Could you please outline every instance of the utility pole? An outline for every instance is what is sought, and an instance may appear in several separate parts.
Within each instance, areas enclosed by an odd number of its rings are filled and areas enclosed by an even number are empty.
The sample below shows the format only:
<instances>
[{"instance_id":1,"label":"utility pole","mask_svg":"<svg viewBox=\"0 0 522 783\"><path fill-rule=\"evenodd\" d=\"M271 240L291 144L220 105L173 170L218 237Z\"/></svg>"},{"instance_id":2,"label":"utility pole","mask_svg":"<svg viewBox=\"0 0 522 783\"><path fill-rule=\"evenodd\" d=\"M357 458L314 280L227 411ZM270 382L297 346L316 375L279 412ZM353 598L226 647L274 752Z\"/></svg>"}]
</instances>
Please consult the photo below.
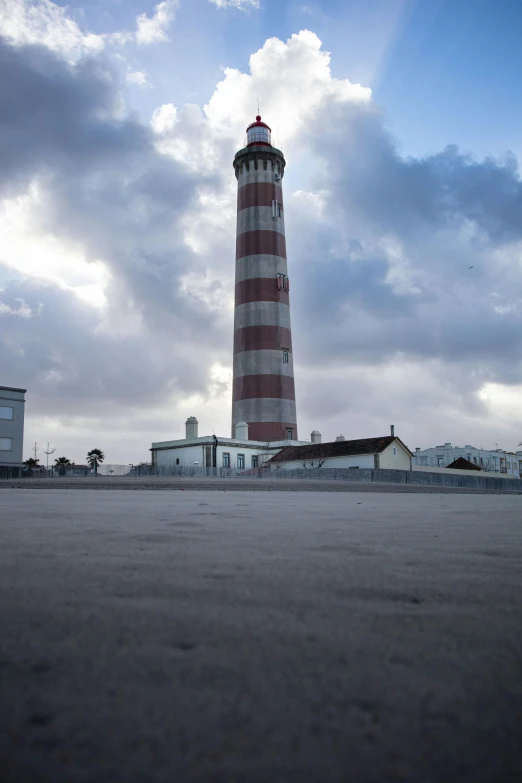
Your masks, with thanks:
<instances>
[{"instance_id":1,"label":"utility pole","mask_svg":"<svg viewBox=\"0 0 522 783\"><path fill-rule=\"evenodd\" d=\"M34 458L36 462L37 457L36 457L38 449L37 444L35 441L33 449L34 453Z\"/></svg>"}]
</instances>

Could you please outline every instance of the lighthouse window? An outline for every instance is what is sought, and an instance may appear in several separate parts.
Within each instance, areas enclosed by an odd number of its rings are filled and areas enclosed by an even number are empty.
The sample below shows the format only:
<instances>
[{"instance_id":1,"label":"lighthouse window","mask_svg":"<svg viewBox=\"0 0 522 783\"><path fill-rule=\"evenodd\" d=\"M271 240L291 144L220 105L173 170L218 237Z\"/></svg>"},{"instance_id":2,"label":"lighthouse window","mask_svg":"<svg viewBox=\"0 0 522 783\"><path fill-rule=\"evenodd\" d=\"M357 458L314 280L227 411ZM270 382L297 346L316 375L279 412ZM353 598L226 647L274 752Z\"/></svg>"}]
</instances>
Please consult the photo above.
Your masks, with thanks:
<instances>
[{"instance_id":1,"label":"lighthouse window","mask_svg":"<svg viewBox=\"0 0 522 783\"><path fill-rule=\"evenodd\" d=\"M289 293L289 279L286 275L282 274L278 274L277 277L277 286L278 290L284 290Z\"/></svg>"},{"instance_id":2,"label":"lighthouse window","mask_svg":"<svg viewBox=\"0 0 522 783\"><path fill-rule=\"evenodd\" d=\"M278 201L274 200L272 202L272 210L273 218L280 218L282 214L282 206Z\"/></svg>"},{"instance_id":3,"label":"lighthouse window","mask_svg":"<svg viewBox=\"0 0 522 783\"><path fill-rule=\"evenodd\" d=\"M289 352L286 350L284 350L283 353L283 363L289 363Z\"/></svg>"}]
</instances>

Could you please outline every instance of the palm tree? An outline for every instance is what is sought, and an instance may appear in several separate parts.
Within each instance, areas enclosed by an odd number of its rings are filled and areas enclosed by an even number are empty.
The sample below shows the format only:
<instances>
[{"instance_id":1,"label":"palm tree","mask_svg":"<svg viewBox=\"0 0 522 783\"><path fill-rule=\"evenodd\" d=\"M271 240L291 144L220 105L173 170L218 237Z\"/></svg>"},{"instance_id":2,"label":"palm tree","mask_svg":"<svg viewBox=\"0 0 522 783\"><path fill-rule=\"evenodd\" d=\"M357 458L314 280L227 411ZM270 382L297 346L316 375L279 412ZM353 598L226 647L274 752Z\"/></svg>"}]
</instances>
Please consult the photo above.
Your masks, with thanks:
<instances>
[{"instance_id":1,"label":"palm tree","mask_svg":"<svg viewBox=\"0 0 522 783\"><path fill-rule=\"evenodd\" d=\"M55 458L55 465L58 467L60 475L65 475L66 469L66 467L71 465L71 461L68 458L64 457L58 457L60 458Z\"/></svg>"},{"instance_id":2,"label":"palm tree","mask_svg":"<svg viewBox=\"0 0 522 783\"><path fill-rule=\"evenodd\" d=\"M29 471L29 475L32 476L32 473L33 469L39 467L38 462L39 464L39 459L37 458L28 458L23 464Z\"/></svg>"},{"instance_id":3,"label":"palm tree","mask_svg":"<svg viewBox=\"0 0 522 783\"><path fill-rule=\"evenodd\" d=\"M96 448L87 453L87 461L91 468L94 467L95 476L97 476L97 471L98 465L104 461L104 456L103 452L99 449Z\"/></svg>"},{"instance_id":4,"label":"palm tree","mask_svg":"<svg viewBox=\"0 0 522 783\"><path fill-rule=\"evenodd\" d=\"M37 458L28 458L23 464L28 468L33 468L38 467L39 459Z\"/></svg>"}]
</instances>

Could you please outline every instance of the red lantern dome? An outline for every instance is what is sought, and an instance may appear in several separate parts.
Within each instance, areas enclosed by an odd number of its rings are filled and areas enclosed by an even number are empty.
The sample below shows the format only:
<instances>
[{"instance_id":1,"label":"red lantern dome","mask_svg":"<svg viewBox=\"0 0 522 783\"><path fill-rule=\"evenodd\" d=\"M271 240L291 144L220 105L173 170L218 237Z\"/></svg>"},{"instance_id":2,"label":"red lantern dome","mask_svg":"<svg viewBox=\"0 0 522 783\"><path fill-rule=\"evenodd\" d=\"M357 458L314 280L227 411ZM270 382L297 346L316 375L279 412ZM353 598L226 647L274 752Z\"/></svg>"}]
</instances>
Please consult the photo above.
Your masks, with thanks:
<instances>
[{"instance_id":1,"label":"red lantern dome","mask_svg":"<svg viewBox=\"0 0 522 783\"><path fill-rule=\"evenodd\" d=\"M262 122L261 116L257 115L255 122L248 126L247 131L247 146L251 146L255 145L262 146L271 146L271 128L266 123Z\"/></svg>"}]
</instances>

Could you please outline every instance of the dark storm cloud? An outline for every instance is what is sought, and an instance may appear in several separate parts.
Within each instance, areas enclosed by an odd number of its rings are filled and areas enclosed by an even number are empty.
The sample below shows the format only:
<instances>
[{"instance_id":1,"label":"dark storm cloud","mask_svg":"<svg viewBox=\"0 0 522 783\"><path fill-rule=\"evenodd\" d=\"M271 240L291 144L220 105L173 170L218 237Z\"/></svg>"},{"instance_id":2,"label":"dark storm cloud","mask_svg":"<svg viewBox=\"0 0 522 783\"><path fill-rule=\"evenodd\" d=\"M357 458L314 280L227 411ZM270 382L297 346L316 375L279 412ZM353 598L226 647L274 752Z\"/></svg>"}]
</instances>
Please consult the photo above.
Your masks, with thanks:
<instances>
[{"instance_id":1,"label":"dark storm cloud","mask_svg":"<svg viewBox=\"0 0 522 783\"><path fill-rule=\"evenodd\" d=\"M470 156L462 154L455 145L450 145L440 153L423 158L401 158L393 139L384 126L382 114L375 106L351 107L334 106L320 116L320 121L309 129L312 144L325 165L323 173L327 175L333 201L368 220L373 220L379 228L406 234L452 225L457 217L475 221L493 242L508 242L522 238L522 188L517 161L514 155L508 153L503 161L488 159L477 161Z\"/></svg>"},{"instance_id":2,"label":"dark storm cloud","mask_svg":"<svg viewBox=\"0 0 522 783\"><path fill-rule=\"evenodd\" d=\"M82 166L111 167L123 158L131 159L147 151L150 142L146 128L128 119L117 120L113 118L116 106L117 95L107 73L103 74L100 61L84 60L71 67L47 49L35 46L13 47L0 38L0 126L2 149L0 168L3 188L24 187L28 180L38 174L55 173L57 168L74 176L75 168Z\"/></svg>"},{"instance_id":3,"label":"dark storm cloud","mask_svg":"<svg viewBox=\"0 0 522 783\"><path fill-rule=\"evenodd\" d=\"M399 355L445 361L449 374L456 363L467 366L473 388L488 380L520 382L522 378L519 336L522 330L522 256L515 243L522 240L522 187L515 158L510 155L502 162L487 159L479 163L450 146L439 154L422 159L401 158L379 112L373 106L351 107L328 106L305 140L315 159L321 161L313 187L325 194L324 221L311 222L309 214L287 209L290 261L296 275L293 295L296 350L304 360L331 364L337 362L384 363Z\"/></svg>"},{"instance_id":4,"label":"dark storm cloud","mask_svg":"<svg viewBox=\"0 0 522 783\"><path fill-rule=\"evenodd\" d=\"M204 392L206 385L205 364L191 361L190 353L179 352L175 342L158 337L153 345L149 333L112 335L110 326L104 326L97 310L78 299L76 295L53 285L36 281L20 281L7 284L0 291L0 348L2 379L16 379L17 383L31 390L32 412L59 412L81 412L82 416L97 413L111 401L116 401L119 407L128 409L143 402L152 407L165 401L167 391L184 395L196 389Z\"/></svg>"},{"instance_id":5,"label":"dark storm cloud","mask_svg":"<svg viewBox=\"0 0 522 783\"><path fill-rule=\"evenodd\" d=\"M123 294L142 306L150 320L176 322L177 328L208 329L212 319L199 302L197 319L193 300L180 294L179 277L199 263L184 243L178 220L195 197L196 188L204 179L190 175L184 167L156 151L150 129L130 118L117 118L119 96L104 61L84 60L71 67L46 49L30 46L17 48L1 43L0 50L0 132L4 151L2 177L4 192L24 191L29 181L37 181L42 190L44 204L40 217L43 227L80 241L91 256L103 259L117 276Z\"/></svg>"},{"instance_id":6,"label":"dark storm cloud","mask_svg":"<svg viewBox=\"0 0 522 783\"><path fill-rule=\"evenodd\" d=\"M131 117L121 116L120 99L110 66L102 59L81 60L77 65L69 65L48 50L33 46L13 47L0 40L0 198L26 193L29 183L37 183L40 199L33 218L39 230L78 242L90 259L101 259L110 271L105 318L110 323L126 317L142 325L127 338L95 335L101 316L93 309L82 304L75 295L50 285L11 283L0 295L5 305L21 296L36 313L41 302L41 312L30 319L3 314L0 336L0 353L3 381L38 388L44 397L69 400L89 399L89 384L96 387L98 400L120 399L124 404L143 399L151 401L165 400L168 392L179 389L183 394L205 390L207 369L214 359L223 358L230 342L223 321L195 291L186 290L182 280L187 271L205 271L201 261L184 242L182 220L188 207L196 201L198 185L213 183L210 178L192 175L185 166L157 152L151 130Z\"/></svg>"}]
</instances>

